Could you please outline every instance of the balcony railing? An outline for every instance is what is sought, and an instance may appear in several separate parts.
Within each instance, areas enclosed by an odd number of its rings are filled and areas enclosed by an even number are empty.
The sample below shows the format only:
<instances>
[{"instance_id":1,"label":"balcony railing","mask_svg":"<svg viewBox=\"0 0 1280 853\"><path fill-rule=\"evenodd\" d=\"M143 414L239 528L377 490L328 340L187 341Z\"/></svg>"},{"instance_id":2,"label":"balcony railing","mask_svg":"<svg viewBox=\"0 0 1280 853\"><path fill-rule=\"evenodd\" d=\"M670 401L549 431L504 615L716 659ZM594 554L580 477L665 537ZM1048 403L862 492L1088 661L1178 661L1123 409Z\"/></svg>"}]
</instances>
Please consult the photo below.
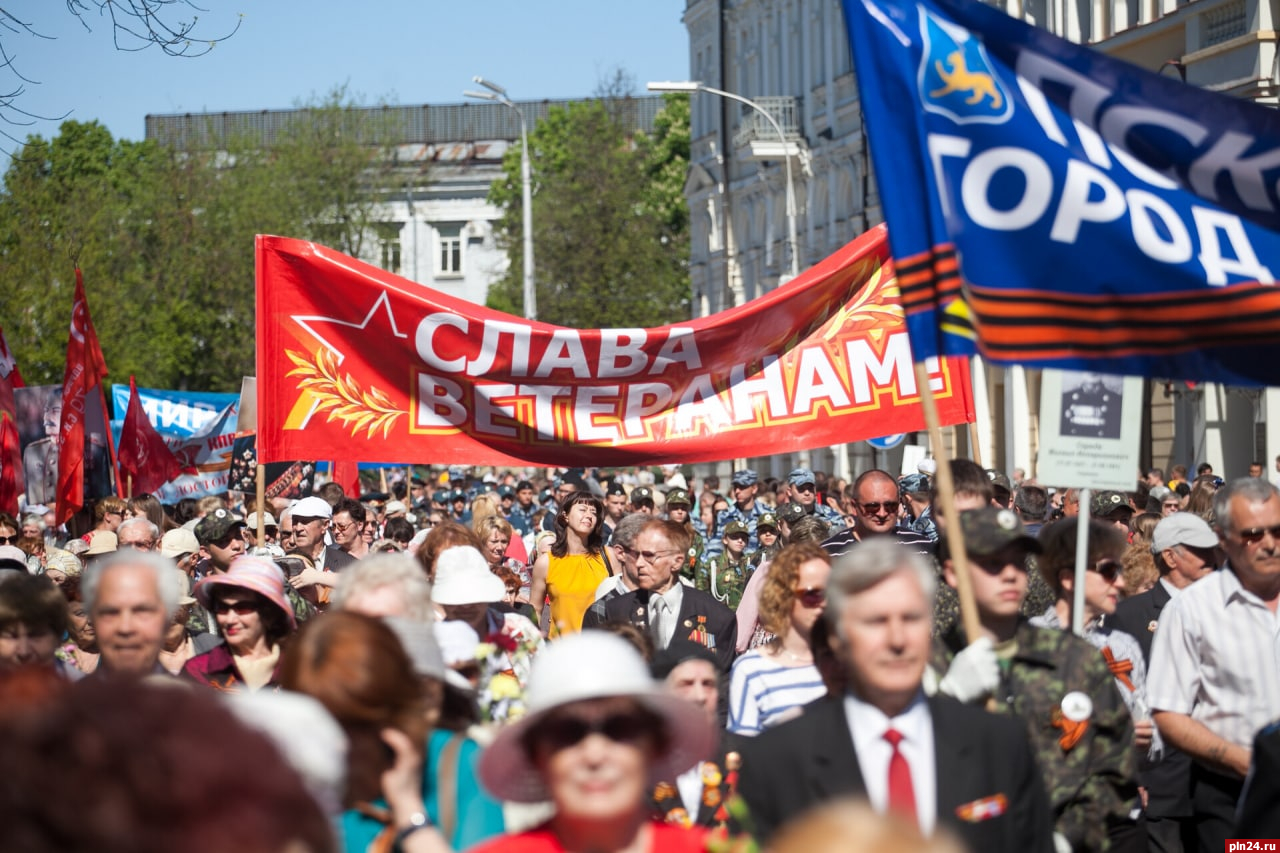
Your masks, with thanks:
<instances>
[{"instance_id":1,"label":"balcony railing","mask_svg":"<svg viewBox=\"0 0 1280 853\"><path fill-rule=\"evenodd\" d=\"M788 141L799 139L801 135L800 108L797 98L789 96L764 96L751 99L756 103L777 121ZM740 122L733 139L735 148L748 147L754 141L777 142L777 133L767 119L756 110L745 104L741 104Z\"/></svg>"}]
</instances>

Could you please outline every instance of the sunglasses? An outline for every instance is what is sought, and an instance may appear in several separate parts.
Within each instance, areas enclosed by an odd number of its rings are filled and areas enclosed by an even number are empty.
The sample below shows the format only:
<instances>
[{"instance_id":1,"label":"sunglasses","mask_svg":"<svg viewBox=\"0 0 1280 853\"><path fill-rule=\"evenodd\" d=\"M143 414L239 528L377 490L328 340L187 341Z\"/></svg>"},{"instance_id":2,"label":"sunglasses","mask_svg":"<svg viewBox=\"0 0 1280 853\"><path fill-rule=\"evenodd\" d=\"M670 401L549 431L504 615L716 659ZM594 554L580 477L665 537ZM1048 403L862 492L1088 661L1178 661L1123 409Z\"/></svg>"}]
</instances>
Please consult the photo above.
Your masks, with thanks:
<instances>
[{"instance_id":1,"label":"sunglasses","mask_svg":"<svg viewBox=\"0 0 1280 853\"><path fill-rule=\"evenodd\" d=\"M245 600L233 602L221 601L214 602L214 613L221 616L233 611L238 615L244 616L258 612L258 607L254 602Z\"/></svg>"},{"instance_id":2,"label":"sunglasses","mask_svg":"<svg viewBox=\"0 0 1280 853\"><path fill-rule=\"evenodd\" d=\"M595 721L572 716L566 716L545 721L537 728L536 743L548 746L553 752L575 746L592 734L599 734L616 743L623 744L635 744L648 737L653 725L652 716L636 712L625 712L608 715Z\"/></svg>"},{"instance_id":3,"label":"sunglasses","mask_svg":"<svg viewBox=\"0 0 1280 853\"><path fill-rule=\"evenodd\" d=\"M660 558L671 556L680 552L672 550L656 552L654 551L642 551L620 546L624 555L632 559L638 560L642 558L649 564L653 564Z\"/></svg>"},{"instance_id":4,"label":"sunglasses","mask_svg":"<svg viewBox=\"0 0 1280 853\"><path fill-rule=\"evenodd\" d=\"M344 534L354 528L360 526L359 523L353 522L346 525L342 525L335 523L333 526L335 531L341 534Z\"/></svg>"},{"instance_id":5,"label":"sunglasses","mask_svg":"<svg viewBox=\"0 0 1280 853\"><path fill-rule=\"evenodd\" d=\"M1236 537L1241 543L1250 545L1259 543L1265 535L1270 535L1274 541L1280 542L1280 525L1275 526L1251 528L1241 530L1236 533Z\"/></svg>"},{"instance_id":6,"label":"sunglasses","mask_svg":"<svg viewBox=\"0 0 1280 853\"><path fill-rule=\"evenodd\" d=\"M799 588L792 590L796 598L805 608L815 608L824 605L826 600L826 587L817 587L815 588Z\"/></svg>"},{"instance_id":7,"label":"sunglasses","mask_svg":"<svg viewBox=\"0 0 1280 853\"><path fill-rule=\"evenodd\" d=\"M1104 559L1097 562L1091 569L1100 575L1106 582L1110 583L1114 582L1121 573L1122 568L1120 563L1111 559Z\"/></svg>"},{"instance_id":8,"label":"sunglasses","mask_svg":"<svg viewBox=\"0 0 1280 853\"><path fill-rule=\"evenodd\" d=\"M0 536L0 545L16 545L20 539L20 535L15 535L11 536Z\"/></svg>"},{"instance_id":9,"label":"sunglasses","mask_svg":"<svg viewBox=\"0 0 1280 853\"><path fill-rule=\"evenodd\" d=\"M882 511L886 514L896 514L900 507L900 501L885 501L884 503L876 502L860 503L859 506L864 515L879 515Z\"/></svg>"}]
</instances>

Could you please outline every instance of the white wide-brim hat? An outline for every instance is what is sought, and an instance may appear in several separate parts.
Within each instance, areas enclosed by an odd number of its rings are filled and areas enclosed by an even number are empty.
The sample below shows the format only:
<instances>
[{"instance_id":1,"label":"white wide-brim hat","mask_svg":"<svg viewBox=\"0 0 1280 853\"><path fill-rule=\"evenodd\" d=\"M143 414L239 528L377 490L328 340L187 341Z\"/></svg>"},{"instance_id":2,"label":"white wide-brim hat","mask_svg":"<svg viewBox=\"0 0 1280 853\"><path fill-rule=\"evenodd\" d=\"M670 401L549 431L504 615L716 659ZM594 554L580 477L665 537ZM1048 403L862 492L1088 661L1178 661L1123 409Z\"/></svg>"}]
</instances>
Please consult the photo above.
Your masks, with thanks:
<instances>
[{"instance_id":1,"label":"white wide-brim hat","mask_svg":"<svg viewBox=\"0 0 1280 853\"><path fill-rule=\"evenodd\" d=\"M505 583L491 571L486 560L475 548L468 546L458 546L442 551L437 558L435 578L432 589L432 602L441 605L462 605L499 602L504 598L506 591Z\"/></svg>"},{"instance_id":2,"label":"white wide-brim hat","mask_svg":"<svg viewBox=\"0 0 1280 853\"><path fill-rule=\"evenodd\" d=\"M666 751L655 758L650 767L649 785L674 779L711 754L717 738L703 710L687 700L667 693L653 680L641 655L627 641L606 632L589 631L550 642L534 659L524 699L527 709L525 716L501 729L493 743L482 754L478 771L484 786L496 799L527 803L547 801L552 798L543 778L526 753L523 740L555 709L577 701L627 696L662 718L669 745Z\"/></svg>"}]
</instances>

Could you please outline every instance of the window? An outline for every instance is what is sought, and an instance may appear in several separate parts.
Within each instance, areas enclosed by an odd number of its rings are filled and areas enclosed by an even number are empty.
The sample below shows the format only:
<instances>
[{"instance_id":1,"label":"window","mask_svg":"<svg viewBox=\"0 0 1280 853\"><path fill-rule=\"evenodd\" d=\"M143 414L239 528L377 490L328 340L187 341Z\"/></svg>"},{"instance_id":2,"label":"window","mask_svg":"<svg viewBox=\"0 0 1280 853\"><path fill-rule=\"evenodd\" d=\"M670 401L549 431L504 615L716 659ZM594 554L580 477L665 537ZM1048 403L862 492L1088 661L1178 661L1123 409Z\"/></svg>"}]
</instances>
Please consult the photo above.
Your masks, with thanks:
<instances>
[{"instance_id":1,"label":"window","mask_svg":"<svg viewBox=\"0 0 1280 853\"><path fill-rule=\"evenodd\" d=\"M438 244L437 249L437 264L436 271L437 275L450 277L462 275L462 224L438 224L436 226Z\"/></svg>"},{"instance_id":2,"label":"window","mask_svg":"<svg viewBox=\"0 0 1280 853\"><path fill-rule=\"evenodd\" d=\"M381 261L380 266L385 270L397 274L401 272L401 248L399 238L393 239L380 239L380 245Z\"/></svg>"}]
</instances>

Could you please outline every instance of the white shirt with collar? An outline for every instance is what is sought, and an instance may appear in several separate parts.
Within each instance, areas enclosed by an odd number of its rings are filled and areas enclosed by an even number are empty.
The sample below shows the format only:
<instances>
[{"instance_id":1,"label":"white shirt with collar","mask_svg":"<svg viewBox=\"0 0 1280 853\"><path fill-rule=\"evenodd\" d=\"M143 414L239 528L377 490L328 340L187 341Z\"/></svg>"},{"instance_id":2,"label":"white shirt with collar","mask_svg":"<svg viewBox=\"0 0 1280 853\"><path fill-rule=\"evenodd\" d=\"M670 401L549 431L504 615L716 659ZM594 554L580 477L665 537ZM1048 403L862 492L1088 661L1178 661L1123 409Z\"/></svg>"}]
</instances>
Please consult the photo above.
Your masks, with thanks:
<instances>
[{"instance_id":1,"label":"white shirt with collar","mask_svg":"<svg viewBox=\"0 0 1280 853\"><path fill-rule=\"evenodd\" d=\"M879 709L848 693L844 699L844 706L861 774L870 804L880 814L888 811L888 771L893 748L883 736L891 727L904 735L898 747L910 767L918 821L921 832L928 837L933 832L937 816L937 776L932 717L924 695L922 691L900 715L890 718Z\"/></svg>"},{"instance_id":2,"label":"white shirt with collar","mask_svg":"<svg viewBox=\"0 0 1280 853\"><path fill-rule=\"evenodd\" d=\"M1158 582L1165 590L1169 595L1171 599L1175 598L1180 594L1181 590L1169 581L1167 577L1161 577Z\"/></svg>"},{"instance_id":3,"label":"white shirt with collar","mask_svg":"<svg viewBox=\"0 0 1280 853\"><path fill-rule=\"evenodd\" d=\"M661 594L654 592L650 595L649 606L649 625L654 625L654 615L656 611L658 598L664 599L669 608L663 637L655 637L655 644L659 650L666 649L675 634L683 597L683 584L676 582L666 592Z\"/></svg>"}]
</instances>

